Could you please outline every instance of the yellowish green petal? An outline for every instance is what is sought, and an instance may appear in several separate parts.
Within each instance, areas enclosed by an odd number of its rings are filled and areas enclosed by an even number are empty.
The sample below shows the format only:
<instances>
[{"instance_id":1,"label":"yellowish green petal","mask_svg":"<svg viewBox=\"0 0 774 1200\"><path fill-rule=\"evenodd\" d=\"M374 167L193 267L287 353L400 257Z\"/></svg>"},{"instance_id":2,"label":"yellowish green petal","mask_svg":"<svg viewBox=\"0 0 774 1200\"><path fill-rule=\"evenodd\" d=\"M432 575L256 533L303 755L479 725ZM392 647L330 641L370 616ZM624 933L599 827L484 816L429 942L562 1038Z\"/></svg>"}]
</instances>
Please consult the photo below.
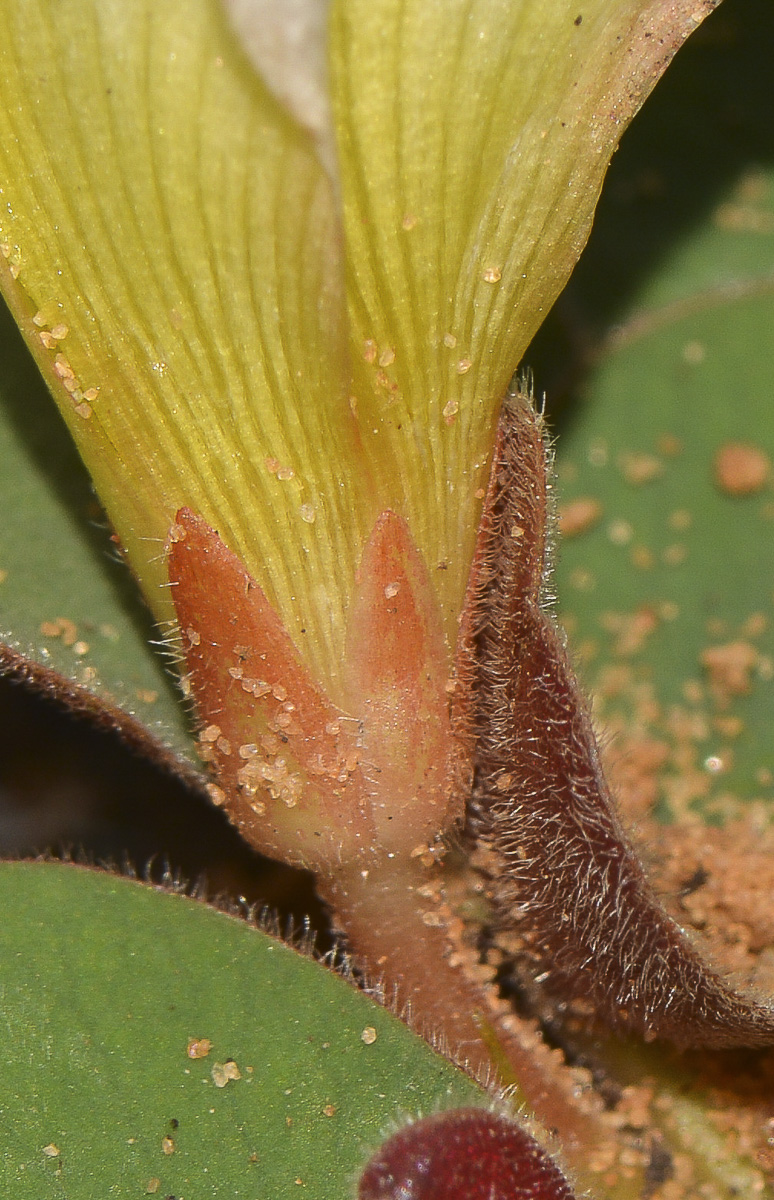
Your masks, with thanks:
<instances>
[{"instance_id":1,"label":"yellowish green petal","mask_svg":"<svg viewBox=\"0 0 774 1200\"><path fill-rule=\"evenodd\" d=\"M362 480L345 376L337 224L330 184L307 138L259 82L216 3L204 0L158 5L149 0L4 0L0 7L0 232L10 300L59 402L156 614L170 616L162 547L177 508L186 503L213 524L254 573L294 633L304 623L311 660L319 672L336 661L341 616L368 524L355 494Z\"/></svg>"},{"instance_id":2,"label":"yellowish green petal","mask_svg":"<svg viewBox=\"0 0 774 1200\"><path fill-rule=\"evenodd\" d=\"M327 44L329 0L224 0L224 5L245 49L262 79L303 128L307 129L314 138L321 158L333 178L336 174L335 145L328 81Z\"/></svg>"},{"instance_id":3,"label":"yellowish green petal","mask_svg":"<svg viewBox=\"0 0 774 1200\"><path fill-rule=\"evenodd\" d=\"M353 366L364 445L380 488L406 516L432 570L443 565L446 633L453 640L477 523L476 493L486 472L496 411L511 375L574 265L587 237L604 173L625 126L686 36L715 5L715 0L341 0L333 9L332 51L335 116L339 122Z\"/></svg>"},{"instance_id":4,"label":"yellowish green petal","mask_svg":"<svg viewBox=\"0 0 774 1200\"><path fill-rule=\"evenodd\" d=\"M437 585L451 662L497 407L511 372L582 248L606 165L626 122L681 42L715 0L367 0L341 0L332 6L329 75L340 175L322 166L324 133L302 128L258 78L216 0L57 0L0 0L0 269L11 304L64 413L155 613L168 618L163 549L176 510L187 505L216 528L264 591L313 671L337 703L345 703L341 664L356 567L379 514L390 507L405 519Z\"/></svg>"}]
</instances>

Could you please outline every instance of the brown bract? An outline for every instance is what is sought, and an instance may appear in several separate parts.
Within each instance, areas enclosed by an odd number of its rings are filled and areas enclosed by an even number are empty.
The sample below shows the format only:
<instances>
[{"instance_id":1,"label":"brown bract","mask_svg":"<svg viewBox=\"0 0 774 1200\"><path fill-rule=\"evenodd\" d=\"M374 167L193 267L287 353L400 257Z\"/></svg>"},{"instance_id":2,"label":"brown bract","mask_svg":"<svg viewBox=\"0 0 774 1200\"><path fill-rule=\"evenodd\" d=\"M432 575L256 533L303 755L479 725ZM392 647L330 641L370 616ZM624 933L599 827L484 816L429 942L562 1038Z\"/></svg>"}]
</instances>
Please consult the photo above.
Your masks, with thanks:
<instances>
[{"instance_id":1,"label":"brown bract","mask_svg":"<svg viewBox=\"0 0 774 1200\"><path fill-rule=\"evenodd\" d=\"M729 1046L769 1044L774 1041L774 1009L738 995L709 968L657 900L622 829L601 765L589 714L570 667L560 631L541 602L546 568L546 518L550 487L541 420L525 395L514 395L505 403L476 562L479 667L478 772L473 814L474 830L496 852L498 867L494 890L502 924L520 931L550 992L588 1000L598 1015L615 1026L687 1045Z\"/></svg>"}]
</instances>

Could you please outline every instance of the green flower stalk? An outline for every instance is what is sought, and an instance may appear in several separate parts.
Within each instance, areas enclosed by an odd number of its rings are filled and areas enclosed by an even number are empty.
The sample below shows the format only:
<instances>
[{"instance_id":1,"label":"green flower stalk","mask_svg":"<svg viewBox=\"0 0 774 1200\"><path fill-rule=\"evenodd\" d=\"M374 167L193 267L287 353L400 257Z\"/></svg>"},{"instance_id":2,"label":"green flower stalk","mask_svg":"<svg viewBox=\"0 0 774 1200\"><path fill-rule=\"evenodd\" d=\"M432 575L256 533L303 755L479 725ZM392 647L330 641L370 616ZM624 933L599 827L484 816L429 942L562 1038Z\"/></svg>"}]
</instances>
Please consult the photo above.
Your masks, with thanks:
<instances>
[{"instance_id":1,"label":"green flower stalk","mask_svg":"<svg viewBox=\"0 0 774 1200\"><path fill-rule=\"evenodd\" d=\"M531 338L569 275L585 242L606 168L622 132L685 38L715 5L706 0L336 0L332 3L231 3L234 29L215 0L59 0L0 0L0 267L5 293L59 404L152 610L179 632L202 728L202 747L220 775L211 790L256 846L313 868L365 962L481 1064L482 1005L448 962L448 927L438 875L444 837L462 817L471 768L467 715L469 632L465 600L502 397ZM431 947L439 977L406 961L405 945Z\"/></svg>"}]
</instances>

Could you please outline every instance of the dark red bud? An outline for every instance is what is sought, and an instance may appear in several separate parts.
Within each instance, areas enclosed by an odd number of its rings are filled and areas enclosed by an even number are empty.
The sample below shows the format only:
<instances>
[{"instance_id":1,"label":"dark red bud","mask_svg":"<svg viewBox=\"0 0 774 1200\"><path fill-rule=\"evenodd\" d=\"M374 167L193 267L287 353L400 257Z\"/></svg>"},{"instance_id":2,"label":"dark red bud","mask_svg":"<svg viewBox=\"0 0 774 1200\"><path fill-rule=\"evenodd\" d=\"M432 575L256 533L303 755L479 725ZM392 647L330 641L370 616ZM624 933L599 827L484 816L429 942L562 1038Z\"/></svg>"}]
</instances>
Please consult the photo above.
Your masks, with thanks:
<instances>
[{"instance_id":1,"label":"dark red bud","mask_svg":"<svg viewBox=\"0 0 774 1200\"><path fill-rule=\"evenodd\" d=\"M368 1163L359 1181L358 1200L574 1200L574 1194L560 1170L533 1138L513 1120L481 1109L467 1108L441 1113L413 1122L388 1139Z\"/></svg>"}]
</instances>

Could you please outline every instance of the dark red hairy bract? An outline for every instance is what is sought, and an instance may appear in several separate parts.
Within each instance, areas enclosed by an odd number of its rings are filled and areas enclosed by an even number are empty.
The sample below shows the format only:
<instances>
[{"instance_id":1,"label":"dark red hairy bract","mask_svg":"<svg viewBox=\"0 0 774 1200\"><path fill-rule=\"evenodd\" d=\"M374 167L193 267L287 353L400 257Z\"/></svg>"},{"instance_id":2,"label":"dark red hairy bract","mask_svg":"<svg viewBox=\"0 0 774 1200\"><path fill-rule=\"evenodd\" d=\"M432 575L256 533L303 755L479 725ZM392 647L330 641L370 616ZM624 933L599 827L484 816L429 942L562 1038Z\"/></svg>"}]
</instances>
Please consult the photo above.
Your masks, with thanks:
<instances>
[{"instance_id":1,"label":"dark red hairy bract","mask_svg":"<svg viewBox=\"0 0 774 1200\"><path fill-rule=\"evenodd\" d=\"M432 1115L408 1125L388 1139L369 1161L359 1181L358 1200L574 1200L574 1194L561 1171L533 1138L513 1120L481 1109L465 1108Z\"/></svg>"}]
</instances>

